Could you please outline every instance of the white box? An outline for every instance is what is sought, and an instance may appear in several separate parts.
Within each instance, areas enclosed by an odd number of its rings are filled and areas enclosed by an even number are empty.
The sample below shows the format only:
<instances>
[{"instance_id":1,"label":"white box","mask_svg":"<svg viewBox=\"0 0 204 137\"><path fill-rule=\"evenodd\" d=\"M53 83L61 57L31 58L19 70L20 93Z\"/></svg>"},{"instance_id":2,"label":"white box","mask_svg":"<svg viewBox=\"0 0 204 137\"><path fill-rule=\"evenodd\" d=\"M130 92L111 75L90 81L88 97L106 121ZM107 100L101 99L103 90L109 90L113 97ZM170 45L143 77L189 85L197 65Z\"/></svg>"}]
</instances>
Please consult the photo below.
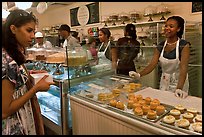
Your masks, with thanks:
<instances>
[{"instance_id":1,"label":"white box","mask_svg":"<svg viewBox=\"0 0 204 137\"><path fill-rule=\"evenodd\" d=\"M53 82L53 78L52 75L51 75L48 73L38 73L36 74L30 74L32 78L33 83L35 84L40 80L46 75L48 75L50 76L46 78L46 81L49 82Z\"/></svg>"}]
</instances>

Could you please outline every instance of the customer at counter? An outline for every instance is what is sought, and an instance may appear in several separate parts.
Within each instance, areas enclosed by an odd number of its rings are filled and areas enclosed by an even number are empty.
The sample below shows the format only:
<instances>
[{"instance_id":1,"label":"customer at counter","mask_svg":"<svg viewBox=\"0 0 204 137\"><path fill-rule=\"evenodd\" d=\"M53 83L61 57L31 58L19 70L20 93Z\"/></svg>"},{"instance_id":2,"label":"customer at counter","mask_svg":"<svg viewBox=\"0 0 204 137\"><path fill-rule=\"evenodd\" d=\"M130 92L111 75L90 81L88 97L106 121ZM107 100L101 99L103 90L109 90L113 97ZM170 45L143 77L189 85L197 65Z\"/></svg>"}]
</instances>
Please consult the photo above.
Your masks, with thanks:
<instances>
[{"instance_id":1,"label":"customer at counter","mask_svg":"<svg viewBox=\"0 0 204 137\"><path fill-rule=\"evenodd\" d=\"M133 61L139 52L140 48L140 43L135 39L137 38L135 25L131 24L127 24L125 27L124 32L124 37L118 39L116 46L111 48L112 58L112 65L115 70L116 68L116 73L118 74L129 75L129 71L136 71L136 67L135 66L134 61Z\"/></svg>"},{"instance_id":2,"label":"customer at counter","mask_svg":"<svg viewBox=\"0 0 204 137\"><path fill-rule=\"evenodd\" d=\"M184 29L184 22L185 22L183 18L179 16L172 16L167 19L167 20L165 24L165 28L164 33L165 31L166 40L159 43L159 44L155 49L153 57L151 61L148 66L144 68L145 69L138 73L130 70L129 74L130 76L137 79L150 73L156 66L158 63L161 67L162 71L162 73L160 81L160 90L164 90L174 92L177 97L179 97L184 98L188 96L189 84L187 70L188 72L188 65L190 53L190 43L185 40L182 39L182 37Z\"/></svg>"},{"instance_id":3,"label":"customer at counter","mask_svg":"<svg viewBox=\"0 0 204 137\"><path fill-rule=\"evenodd\" d=\"M70 27L66 24L62 24L59 29L59 35L64 39L65 39L63 44L63 48L65 48L67 45L68 48L71 47L81 46L79 40L72 36L71 34Z\"/></svg>"},{"instance_id":4,"label":"customer at counter","mask_svg":"<svg viewBox=\"0 0 204 137\"><path fill-rule=\"evenodd\" d=\"M111 64L112 57L111 52L111 47L115 45L114 44L110 39L111 33L108 28L102 28L100 29L99 30L99 39L101 43L101 44L98 49L98 52L99 64L105 63L109 63Z\"/></svg>"},{"instance_id":5,"label":"customer at counter","mask_svg":"<svg viewBox=\"0 0 204 137\"><path fill-rule=\"evenodd\" d=\"M30 79L30 75L27 73L26 69L23 64L25 63L26 59L24 53L25 48L29 46L34 38L35 27L37 20L34 15L23 10L17 9L19 10L12 10L8 16L6 20L5 24L2 25L2 135L44 135L44 126L41 114L39 105L37 101L36 93L40 91L47 91L54 82L47 82L45 79L49 76L44 76L37 84L33 85Z\"/></svg>"},{"instance_id":6,"label":"customer at counter","mask_svg":"<svg viewBox=\"0 0 204 137\"><path fill-rule=\"evenodd\" d=\"M36 44L33 45L33 47L38 48L51 48L52 46L51 42L50 42L46 40L44 40L44 37L42 33L40 32L36 32L35 35L35 40Z\"/></svg>"}]
</instances>

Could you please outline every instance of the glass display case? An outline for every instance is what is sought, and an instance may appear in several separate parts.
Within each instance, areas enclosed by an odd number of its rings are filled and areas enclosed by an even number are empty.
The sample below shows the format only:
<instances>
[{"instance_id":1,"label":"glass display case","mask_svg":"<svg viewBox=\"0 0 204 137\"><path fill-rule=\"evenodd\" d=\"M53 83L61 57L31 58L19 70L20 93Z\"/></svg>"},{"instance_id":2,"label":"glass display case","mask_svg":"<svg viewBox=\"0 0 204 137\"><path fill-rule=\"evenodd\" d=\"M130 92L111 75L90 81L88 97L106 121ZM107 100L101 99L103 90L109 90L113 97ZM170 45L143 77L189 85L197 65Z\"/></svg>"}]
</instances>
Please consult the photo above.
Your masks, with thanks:
<instances>
[{"instance_id":1,"label":"glass display case","mask_svg":"<svg viewBox=\"0 0 204 137\"><path fill-rule=\"evenodd\" d=\"M80 47L78 48L73 48L73 47L66 49L55 47L56 48L44 49L39 49L31 48L26 50L27 56L27 60L26 67L30 70L45 70L52 75L55 85L51 85L50 89L46 92L38 92L37 95L41 109L42 114L45 122L45 126L52 130L57 134L71 134L72 126L72 118L71 114L69 98L67 98L67 94L71 94L73 92L77 91L74 86L80 84L97 77L114 74L114 71L111 70L111 66L107 66L107 64L98 64L93 66L89 65L89 61L87 58L87 51ZM79 87L82 88L83 86Z\"/></svg>"}]
</instances>

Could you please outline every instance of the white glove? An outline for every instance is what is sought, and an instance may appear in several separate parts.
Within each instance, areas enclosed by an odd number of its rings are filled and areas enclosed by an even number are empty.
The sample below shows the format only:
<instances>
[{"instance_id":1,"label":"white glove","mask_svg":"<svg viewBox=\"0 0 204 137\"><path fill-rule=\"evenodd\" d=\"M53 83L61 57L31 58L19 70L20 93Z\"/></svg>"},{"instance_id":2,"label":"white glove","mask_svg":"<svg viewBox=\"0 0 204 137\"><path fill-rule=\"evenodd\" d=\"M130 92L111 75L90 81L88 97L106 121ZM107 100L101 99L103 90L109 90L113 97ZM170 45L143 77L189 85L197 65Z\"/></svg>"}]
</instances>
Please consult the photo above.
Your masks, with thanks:
<instances>
[{"instance_id":1,"label":"white glove","mask_svg":"<svg viewBox=\"0 0 204 137\"><path fill-rule=\"evenodd\" d=\"M134 71L129 71L129 76L133 78L138 80L139 78L140 80L140 74Z\"/></svg>"},{"instance_id":2,"label":"white glove","mask_svg":"<svg viewBox=\"0 0 204 137\"><path fill-rule=\"evenodd\" d=\"M176 89L175 94L176 97L185 98L188 96L188 93L184 91L183 91L180 89Z\"/></svg>"}]
</instances>

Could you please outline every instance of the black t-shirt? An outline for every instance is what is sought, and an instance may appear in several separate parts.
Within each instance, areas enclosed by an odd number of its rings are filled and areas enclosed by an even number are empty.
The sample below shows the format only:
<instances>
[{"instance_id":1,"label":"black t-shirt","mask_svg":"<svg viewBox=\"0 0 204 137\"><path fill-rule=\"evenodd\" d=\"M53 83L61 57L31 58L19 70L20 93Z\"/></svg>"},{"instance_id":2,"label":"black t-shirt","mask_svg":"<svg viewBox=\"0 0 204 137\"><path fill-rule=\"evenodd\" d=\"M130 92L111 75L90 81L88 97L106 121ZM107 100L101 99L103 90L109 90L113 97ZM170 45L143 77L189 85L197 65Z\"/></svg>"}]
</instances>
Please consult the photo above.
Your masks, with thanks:
<instances>
[{"instance_id":1,"label":"black t-shirt","mask_svg":"<svg viewBox=\"0 0 204 137\"><path fill-rule=\"evenodd\" d=\"M115 46L118 50L117 49L118 53L117 54L119 59L120 59L121 62L124 62L128 64L128 63L132 62L139 52L140 48L140 43L136 40L126 37L122 37L124 38L119 38Z\"/></svg>"},{"instance_id":2,"label":"black t-shirt","mask_svg":"<svg viewBox=\"0 0 204 137\"><path fill-rule=\"evenodd\" d=\"M166 52L164 51L163 57L164 57L168 59L175 59L176 57L176 49L175 47L172 51L168 52ZM181 55L182 49L188 44L186 43L191 44L185 40L181 39L179 43L179 60L181 59ZM159 43L157 47L157 48L161 55L162 48L163 49L165 41L163 41Z\"/></svg>"}]
</instances>

